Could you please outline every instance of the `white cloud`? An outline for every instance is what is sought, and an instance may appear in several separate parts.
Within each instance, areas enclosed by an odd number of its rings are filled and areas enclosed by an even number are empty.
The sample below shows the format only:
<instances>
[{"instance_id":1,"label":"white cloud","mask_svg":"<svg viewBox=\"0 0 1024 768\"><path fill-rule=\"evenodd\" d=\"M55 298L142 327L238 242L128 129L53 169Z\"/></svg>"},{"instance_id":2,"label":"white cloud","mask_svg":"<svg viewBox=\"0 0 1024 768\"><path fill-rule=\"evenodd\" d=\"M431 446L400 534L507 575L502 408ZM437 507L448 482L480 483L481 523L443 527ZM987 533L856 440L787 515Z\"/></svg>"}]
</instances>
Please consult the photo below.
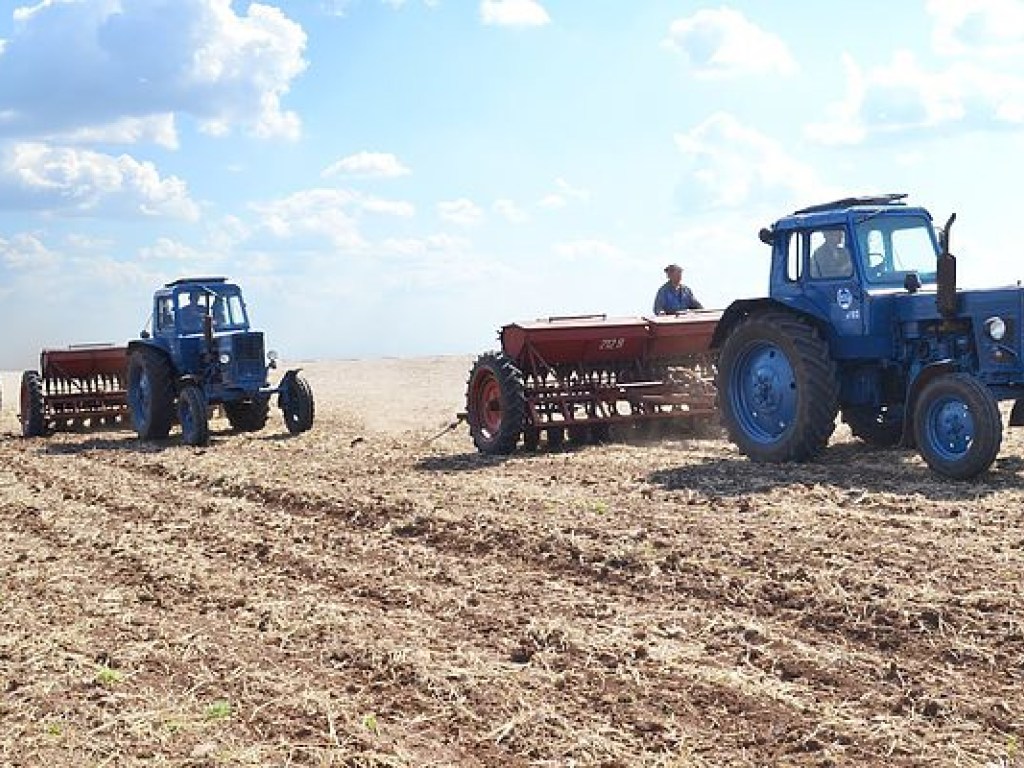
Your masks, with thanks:
<instances>
[{"instance_id":1,"label":"white cloud","mask_svg":"<svg viewBox=\"0 0 1024 768\"><path fill-rule=\"evenodd\" d=\"M360 251L367 245L359 227L360 218L365 213L409 217L414 215L415 209L410 203L369 197L350 190L322 188L314 188L295 193L287 197L271 201L251 204L250 209L257 214L257 222L248 228L239 221L226 221L220 237L227 241L254 240L257 235L265 235L304 248L319 248L324 240L334 248L349 251Z\"/></svg>"},{"instance_id":2,"label":"white cloud","mask_svg":"<svg viewBox=\"0 0 1024 768\"><path fill-rule=\"evenodd\" d=\"M439 202L437 206L439 216L443 219L462 226L472 226L477 224L483 219L483 210L472 201L466 198L461 198L456 200Z\"/></svg>"},{"instance_id":3,"label":"white cloud","mask_svg":"<svg viewBox=\"0 0 1024 768\"><path fill-rule=\"evenodd\" d=\"M408 257L417 256L444 255L462 254L469 250L471 244L468 239L443 233L416 238L391 238L384 240L381 244L381 250L385 253Z\"/></svg>"},{"instance_id":4,"label":"white cloud","mask_svg":"<svg viewBox=\"0 0 1024 768\"><path fill-rule=\"evenodd\" d=\"M791 74L797 71L797 66L785 43L777 36L762 29L751 22L741 12L725 7L717 9L702 9L690 16L675 20L671 25L666 45L684 56L695 73L704 76L730 76L750 74Z\"/></svg>"},{"instance_id":5,"label":"white cloud","mask_svg":"<svg viewBox=\"0 0 1024 768\"><path fill-rule=\"evenodd\" d=\"M535 0L482 0L480 7L480 16L483 23L487 25L529 27L543 26L550 23L550 16L542 5Z\"/></svg>"},{"instance_id":6,"label":"white cloud","mask_svg":"<svg viewBox=\"0 0 1024 768\"><path fill-rule=\"evenodd\" d=\"M529 220L529 216L527 212L520 208L514 201L507 199L499 199L494 202L492 206L493 210L509 222L517 224L525 222Z\"/></svg>"},{"instance_id":7,"label":"white cloud","mask_svg":"<svg viewBox=\"0 0 1024 768\"><path fill-rule=\"evenodd\" d=\"M555 190L547 194L538 201L538 206L549 209L557 209L566 207L572 201L587 202L591 196L589 190L576 187L562 178L557 178L555 182Z\"/></svg>"},{"instance_id":8,"label":"white cloud","mask_svg":"<svg viewBox=\"0 0 1024 768\"><path fill-rule=\"evenodd\" d=\"M324 189L309 189L284 198L264 203L254 203L249 206L259 216L259 223L252 234L258 232L280 240L299 241L311 240L320 241L325 240L337 248L348 250L361 249L365 244L352 210L356 196L346 190Z\"/></svg>"},{"instance_id":9,"label":"white cloud","mask_svg":"<svg viewBox=\"0 0 1024 768\"><path fill-rule=\"evenodd\" d=\"M617 247L599 239L582 239L555 244L554 251L559 257L571 260L595 260L618 261L623 259L623 252Z\"/></svg>"},{"instance_id":10,"label":"white cloud","mask_svg":"<svg viewBox=\"0 0 1024 768\"><path fill-rule=\"evenodd\" d=\"M44 136L47 141L65 144L123 144L152 143L168 149L179 149L179 142L174 115L169 113L139 117L125 117L103 125L77 128Z\"/></svg>"},{"instance_id":11,"label":"white cloud","mask_svg":"<svg viewBox=\"0 0 1024 768\"><path fill-rule=\"evenodd\" d=\"M8 239L0 238L0 263L11 269L22 271L41 271L54 267L60 259L57 253L51 250L41 241L37 235L28 233L19 233Z\"/></svg>"},{"instance_id":12,"label":"white cloud","mask_svg":"<svg viewBox=\"0 0 1024 768\"><path fill-rule=\"evenodd\" d=\"M406 201L391 200L369 197L360 200L359 204L360 208L366 212L389 215L406 218L411 217L415 215L415 207L410 203Z\"/></svg>"},{"instance_id":13,"label":"white cloud","mask_svg":"<svg viewBox=\"0 0 1024 768\"><path fill-rule=\"evenodd\" d=\"M338 176L362 177L367 178L395 178L412 173L394 154L363 151L343 158L330 165L320 173L323 178Z\"/></svg>"},{"instance_id":14,"label":"white cloud","mask_svg":"<svg viewBox=\"0 0 1024 768\"><path fill-rule=\"evenodd\" d=\"M956 61L939 71L928 71L921 66L913 54L907 51L897 51L887 64L863 71L850 56L844 57L847 76L846 94L842 99L827 106L824 120L807 126L807 136L824 144L856 144L871 139L926 132L948 127L966 130L1024 125L1024 77L996 71L970 61Z\"/></svg>"},{"instance_id":15,"label":"white cloud","mask_svg":"<svg viewBox=\"0 0 1024 768\"><path fill-rule=\"evenodd\" d=\"M199 206L190 199L185 182L175 176L161 177L153 163L139 161L128 155L113 156L74 148L56 148L36 142L11 145L0 160L0 207L39 209L69 215L104 215L128 217L162 217L195 220L199 218Z\"/></svg>"},{"instance_id":16,"label":"white cloud","mask_svg":"<svg viewBox=\"0 0 1024 768\"><path fill-rule=\"evenodd\" d=\"M732 114L717 112L688 132L675 135L677 148L689 162L687 178L683 185L687 207L730 207L741 206L752 200L778 200L780 205L793 201L819 200L831 192L823 186L813 168L789 155L780 143L741 123Z\"/></svg>"},{"instance_id":17,"label":"white cloud","mask_svg":"<svg viewBox=\"0 0 1024 768\"><path fill-rule=\"evenodd\" d=\"M213 258L210 254L200 251L193 247L182 242L165 237L159 237L153 244L139 249L139 257L144 260L151 261L192 262L207 261Z\"/></svg>"},{"instance_id":18,"label":"white cloud","mask_svg":"<svg viewBox=\"0 0 1024 768\"><path fill-rule=\"evenodd\" d=\"M168 115L188 114L208 133L224 136L238 126L259 137L297 137L300 128L297 114L283 109L280 102L304 67L305 31L276 7L254 2L241 15L234 12L230 0L95 0L88 2L45 0L34 6L16 9L14 31L0 54L0 103L6 105L0 135L37 138L63 134L127 141L154 140L167 146L170 140ZM37 87L44 72L46 87Z\"/></svg>"},{"instance_id":19,"label":"white cloud","mask_svg":"<svg viewBox=\"0 0 1024 768\"><path fill-rule=\"evenodd\" d=\"M1024 52L1024 4L1018 0L929 0L926 7L929 14L933 19L933 44L936 52L945 55L973 55L991 58L1018 56Z\"/></svg>"}]
</instances>

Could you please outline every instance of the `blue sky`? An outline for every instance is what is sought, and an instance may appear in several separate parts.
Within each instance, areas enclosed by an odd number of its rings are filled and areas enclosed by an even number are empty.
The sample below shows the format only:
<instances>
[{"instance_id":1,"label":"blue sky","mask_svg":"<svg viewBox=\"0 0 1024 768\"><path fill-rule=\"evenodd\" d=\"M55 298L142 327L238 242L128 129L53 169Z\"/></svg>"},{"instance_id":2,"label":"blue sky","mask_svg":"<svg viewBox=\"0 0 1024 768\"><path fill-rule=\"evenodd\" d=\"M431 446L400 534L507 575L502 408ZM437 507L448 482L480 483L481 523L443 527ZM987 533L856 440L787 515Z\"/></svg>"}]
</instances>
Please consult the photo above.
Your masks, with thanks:
<instances>
[{"instance_id":1,"label":"blue sky","mask_svg":"<svg viewBox=\"0 0 1024 768\"><path fill-rule=\"evenodd\" d=\"M288 359L473 352L493 345L495 329L512 320L578 312L647 313L666 262L678 261L698 296L714 307L766 291L767 253L755 236L759 227L797 207L848 194L903 190L942 219L959 212L954 241L964 285L1000 284L1024 277L1013 231L1024 145L1024 2L1013 0L935 0L895 3L865 0L854 15L827 3L699 3L659 0L297 0L248 4L225 0L48 0L0 9L0 368L29 367L40 346L128 338L142 328L155 286L186 274L226 274L244 285L255 321Z\"/></svg>"}]
</instances>

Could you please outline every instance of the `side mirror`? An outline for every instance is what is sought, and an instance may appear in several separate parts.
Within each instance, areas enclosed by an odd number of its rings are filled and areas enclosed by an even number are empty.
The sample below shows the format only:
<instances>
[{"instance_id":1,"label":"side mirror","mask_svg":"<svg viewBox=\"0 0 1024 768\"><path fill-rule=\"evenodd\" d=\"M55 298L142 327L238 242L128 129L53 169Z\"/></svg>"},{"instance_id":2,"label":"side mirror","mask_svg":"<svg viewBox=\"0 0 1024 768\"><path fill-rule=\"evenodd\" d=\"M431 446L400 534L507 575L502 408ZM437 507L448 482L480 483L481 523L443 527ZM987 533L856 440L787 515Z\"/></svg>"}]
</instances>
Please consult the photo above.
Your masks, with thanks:
<instances>
[{"instance_id":1,"label":"side mirror","mask_svg":"<svg viewBox=\"0 0 1024 768\"><path fill-rule=\"evenodd\" d=\"M768 228L761 228L758 235L761 242L767 245L772 245L774 242L774 234L772 230Z\"/></svg>"}]
</instances>

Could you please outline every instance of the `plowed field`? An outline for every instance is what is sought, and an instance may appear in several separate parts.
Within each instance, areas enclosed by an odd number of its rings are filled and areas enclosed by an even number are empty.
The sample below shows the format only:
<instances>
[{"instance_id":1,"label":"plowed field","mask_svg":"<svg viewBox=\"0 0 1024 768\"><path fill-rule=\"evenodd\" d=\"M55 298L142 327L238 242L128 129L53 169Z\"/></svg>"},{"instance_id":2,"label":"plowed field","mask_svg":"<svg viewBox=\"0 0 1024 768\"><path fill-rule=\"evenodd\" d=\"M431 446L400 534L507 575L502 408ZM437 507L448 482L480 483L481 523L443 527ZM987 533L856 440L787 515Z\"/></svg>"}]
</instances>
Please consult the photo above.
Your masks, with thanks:
<instances>
[{"instance_id":1,"label":"plowed field","mask_svg":"<svg viewBox=\"0 0 1024 768\"><path fill-rule=\"evenodd\" d=\"M242 765L431 766L1015 766L1024 737L1024 442L1011 431L993 473L973 485L937 481L912 452L867 448L841 428L821 461L801 466L752 466L721 439L675 437L647 445L623 443L492 459L476 455L464 427L427 443L461 407L467 358L312 365L307 371L318 397L318 421L312 433L289 438L276 412L264 433L235 436L218 420L210 448L141 444L127 431L88 432L29 441L16 437L16 380L5 375L0 451L0 764L13 766Z\"/></svg>"}]
</instances>

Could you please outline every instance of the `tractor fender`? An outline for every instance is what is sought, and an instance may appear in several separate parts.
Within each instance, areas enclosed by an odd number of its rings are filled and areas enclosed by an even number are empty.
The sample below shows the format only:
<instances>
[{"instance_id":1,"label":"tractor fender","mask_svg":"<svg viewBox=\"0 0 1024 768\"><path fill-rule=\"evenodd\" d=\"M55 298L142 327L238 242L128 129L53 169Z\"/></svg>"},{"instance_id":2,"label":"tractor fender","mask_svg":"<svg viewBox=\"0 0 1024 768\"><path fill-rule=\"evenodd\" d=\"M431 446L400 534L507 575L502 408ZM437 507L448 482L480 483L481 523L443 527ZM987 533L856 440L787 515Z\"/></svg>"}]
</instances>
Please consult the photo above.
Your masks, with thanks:
<instances>
[{"instance_id":1,"label":"tractor fender","mask_svg":"<svg viewBox=\"0 0 1024 768\"><path fill-rule=\"evenodd\" d=\"M296 368L287 370L282 377L277 389L278 393L278 408L284 408L284 401L287 393L291 391L291 385L295 378L302 370L302 368Z\"/></svg>"},{"instance_id":2,"label":"tractor fender","mask_svg":"<svg viewBox=\"0 0 1024 768\"><path fill-rule=\"evenodd\" d=\"M751 315L768 310L781 311L806 319L819 330L823 332L823 337L828 338L821 326L820 320L812 315L799 311L784 303L770 298L758 298L756 299L745 299L734 301L724 312L714 331L711 344L712 349L719 349L738 324Z\"/></svg>"},{"instance_id":3,"label":"tractor fender","mask_svg":"<svg viewBox=\"0 0 1024 768\"><path fill-rule=\"evenodd\" d=\"M915 413L918 398L921 392L929 383L939 376L959 370L952 359L946 359L933 362L923 367L908 387L905 404L904 413L903 432L901 444L906 446L913 444L914 426L916 420Z\"/></svg>"},{"instance_id":4,"label":"tractor fender","mask_svg":"<svg viewBox=\"0 0 1024 768\"><path fill-rule=\"evenodd\" d=\"M164 356L171 364L172 370L176 368L169 352L165 347L151 340L145 340L135 339L128 342L126 355L130 357L134 352L144 350L150 350L158 353Z\"/></svg>"}]
</instances>

